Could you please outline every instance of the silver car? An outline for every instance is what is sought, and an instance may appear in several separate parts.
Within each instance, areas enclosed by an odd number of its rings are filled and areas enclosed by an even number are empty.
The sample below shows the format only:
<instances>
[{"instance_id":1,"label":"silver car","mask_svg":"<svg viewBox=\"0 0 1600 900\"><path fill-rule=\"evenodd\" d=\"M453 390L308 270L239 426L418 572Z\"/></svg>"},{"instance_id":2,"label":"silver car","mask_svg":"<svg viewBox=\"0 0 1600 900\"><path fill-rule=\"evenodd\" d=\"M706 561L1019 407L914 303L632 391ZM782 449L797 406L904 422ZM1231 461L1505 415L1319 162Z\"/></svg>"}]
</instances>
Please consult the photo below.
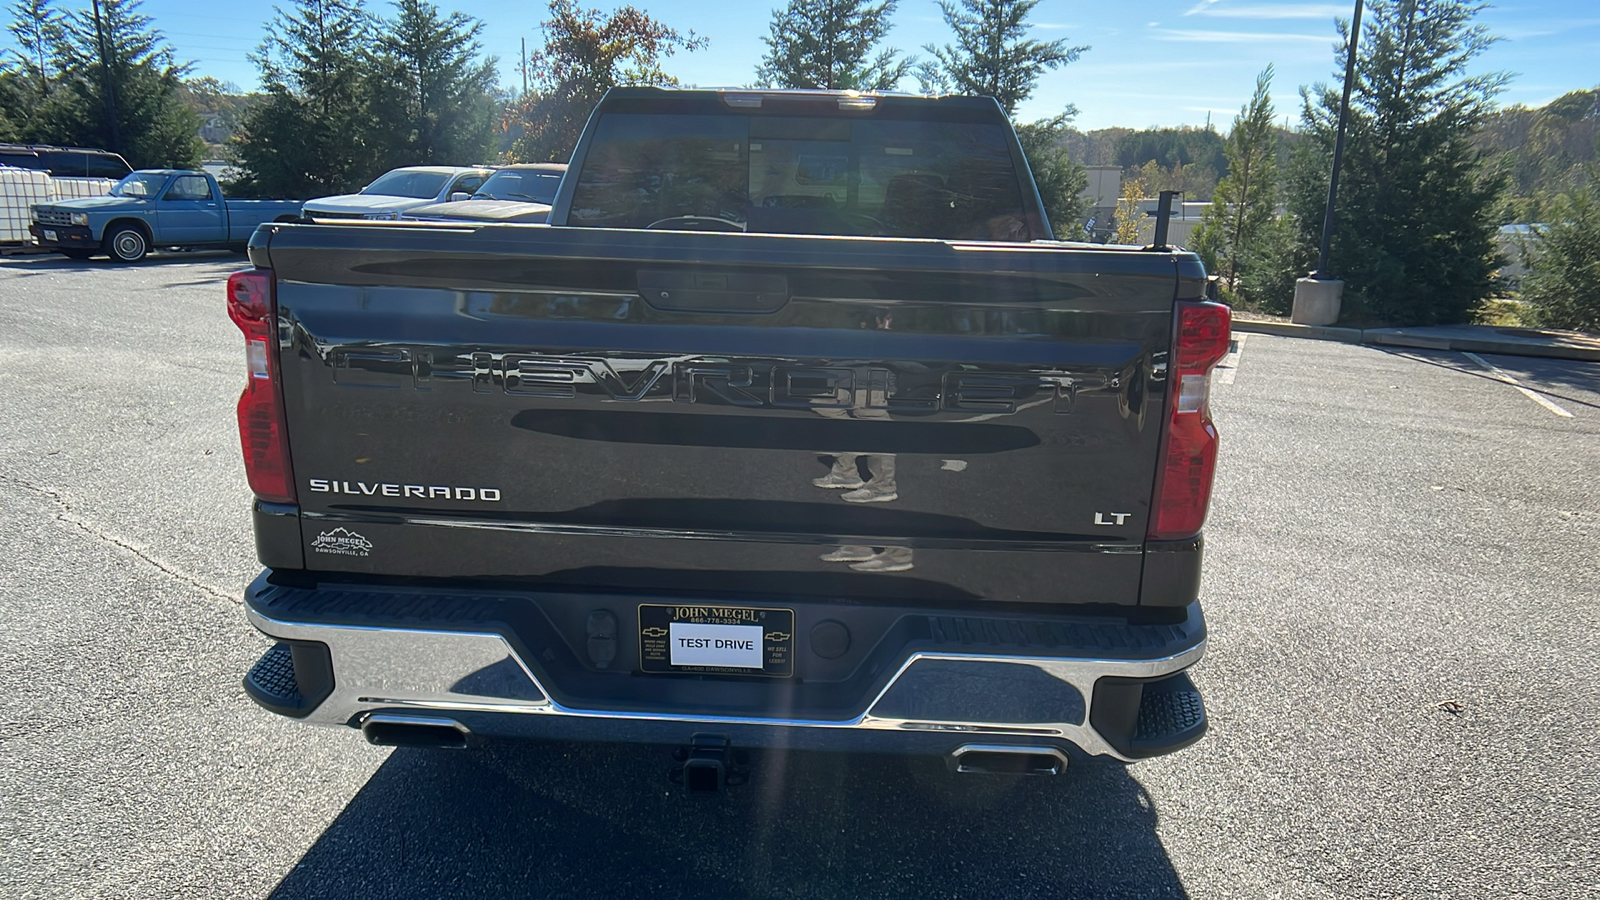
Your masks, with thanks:
<instances>
[{"instance_id":1,"label":"silver car","mask_svg":"<svg viewBox=\"0 0 1600 900\"><path fill-rule=\"evenodd\" d=\"M542 223L546 221L557 190L567 169L566 164L558 163L508 165L498 170L468 199L424 206L409 210L404 217L410 219L441 221L456 221L460 220L507 223Z\"/></svg>"},{"instance_id":2,"label":"silver car","mask_svg":"<svg viewBox=\"0 0 1600 900\"><path fill-rule=\"evenodd\" d=\"M315 199L306 202L302 208L302 216L315 219L395 220L414 208L452 200L465 200L481 187L494 170L487 167L416 166L397 168L383 175L357 193Z\"/></svg>"}]
</instances>

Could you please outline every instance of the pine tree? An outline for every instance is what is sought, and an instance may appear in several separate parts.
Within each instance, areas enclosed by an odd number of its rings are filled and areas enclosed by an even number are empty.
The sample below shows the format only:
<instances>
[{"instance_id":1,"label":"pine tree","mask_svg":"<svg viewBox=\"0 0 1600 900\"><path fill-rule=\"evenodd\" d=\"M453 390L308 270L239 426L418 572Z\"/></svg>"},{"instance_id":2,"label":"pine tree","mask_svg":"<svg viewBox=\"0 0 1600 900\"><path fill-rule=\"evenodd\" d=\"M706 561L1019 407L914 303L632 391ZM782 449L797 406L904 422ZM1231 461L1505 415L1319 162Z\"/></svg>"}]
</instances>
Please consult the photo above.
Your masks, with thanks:
<instances>
[{"instance_id":1,"label":"pine tree","mask_svg":"<svg viewBox=\"0 0 1600 900\"><path fill-rule=\"evenodd\" d=\"M923 92L993 97L1009 117L1015 114L1016 107L1032 93L1041 74L1076 60L1089 46L1070 46L1068 41L1041 42L1025 39L1029 26L1026 20L1039 0L960 0L959 6L949 0L939 0L942 13L955 38L955 44L923 47L933 58L920 64L916 70ZM1041 181L1041 197L1052 228L1062 237L1072 234L1086 207L1079 195L1087 182L1087 174L1063 149L1068 122L1077 112L1076 108L1067 103L1058 116L1017 128L1029 166Z\"/></svg>"},{"instance_id":2,"label":"pine tree","mask_svg":"<svg viewBox=\"0 0 1600 900\"><path fill-rule=\"evenodd\" d=\"M1398 324L1427 324L1464 321L1489 296L1499 262L1494 243L1496 210L1505 180L1487 168L1473 140L1508 77L1502 73L1465 75L1468 64L1496 40L1472 21L1482 5L1461 0L1371 0L1359 44L1331 251L1331 270L1344 280L1347 319ZM1314 257L1320 238L1340 97L1335 87L1320 85L1303 94L1303 129L1306 133L1291 167L1288 204L1300 223L1302 244ZM1340 23L1344 46L1348 48L1348 25Z\"/></svg>"},{"instance_id":3,"label":"pine tree","mask_svg":"<svg viewBox=\"0 0 1600 900\"><path fill-rule=\"evenodd\" d=\"M1072 46L1065 39L1045 43L1025 38L1029 27L1025 20L1040 0L960 0L959 6L949 0L939 0L944 19L954 33L957 42L940 47L930 44L923 47L934 59L918 70L925 90L948 89L959 94L994 97L1009 116L1031 94L1041 74L1076 60L1089 46Z\"/></svg>"},{"instance_id":4,"label":"pine tree","mask_svg":"<svg viewBox=\"0 0 1600 900\"><path fill-rule=\"evenodd\" d=\"M1229 174L1219 182L1195 238L1196 249L1210 270L1219 274L1227 291L1238 291L1246 253L1254 246L1274 214L1277 201L1276 134L1273 124L1274 112L1270 95L1273 67L1269 65L1257 78L1254 94L1235 119L1225 146Z\"/></svg>"},{"instance_id":5,"label":"pine tree","mask_svg":"<svg viewBox=\"0 0 1600 900\"><path fill-rule=\"evenodd\" d=\"M1082 195L1088 183L1087 172L1067 151L1063 137L1068 128L1069 116L1063 114L1050 119L1017 126L1016 131L1055 236L1063 240L1082 239L1081 227L1090 201Z\"/></svg>"},{"instance_id":6,"label":"pine tree","mask_svg":"<svg viewBox=\"0 0 1600 900\"><path fill-rule=\"evenodd\" d=\"M135 168L164 167L193 167L200 164L200 120L178 96L179 84L190 66L179 66L166 39L139 10L139 0L100 0L87 10L74 11L61 20L54 65L61 74L61 89L45 104L39 129L44 139L118 151Z\"/></svg>"},{"instance_id":7,"label":"pine tree","mask_svg":"<svg viewBox=\"0 0 1600 900\"><path fill-rule=\"evenodd\" d=\"M1268 220L1241 253L1241 273L1237 291L1240 298L1259 311L1279 315L1291 314L1296 281L1316 263L1317 248L1304 245L1301 241L1297 221L1291 216L1280 216Z\"/></svg>"},{"instance_id":8,"label":"pine tree","mask_svg":"<svg viewBox=\"0 0 1600 900\"><path fill-rule=\"evenodd\" d=\"M764 39L769 49L756 73L763 85L781 88L879 90L892 90L910 72L913 60L897 59L898 51L887 48L868 58L890 30L889 18L896 6L895 0L884 0L875 4L867 0L791 0L785 9L774 10L768 38Z\"/></svg>"},{"instance_id":9,"label":"pine tree","mask_svg":"<svg viewBox=\"0 0 1600 900\"><path fill-rule=\"evenodd\" d=\"M258 51L251 58L259 68L267 98L247 115L232 143L233 160L243 173L236 186L241 190L278 196L307 198L355 190L382 170L373 142L374 129L366 84L374 66L365 50L372 42L372 23L360 0L295 0L289 11L279 8Z\"/></svg>"},{"instance_id":10,"label":"pine tree","mask_svg":"<svg viewBox=\"0 0 1600 900\"><path fill-rule=\"evenodd\" d=\"M1591 185L1583 185L1566 194L1560 195L1551 203L1551 223L1537 228L1528 251L1530 273L1522 279L1523 299L1530 303L1534 319L1541 325L1600 333L1600 202ZM1591 166L1586 170L1591 184L1600 184L1600 169Z\"/></svg>"},{"instance_id":11,"label":"pine tree","mask_svg":"<svg viewBox=\"0 0 1600 900\"><path fill-rule=\"evenodd\" d=\"M458 12L445 16L428 0L397 0L398 18L384 24L378 40L372 86L372 112L377 123L385 166L432 164L461 165L486 162L490 159L495 115L495 59L480 59L482 23Z\"/></svg>"},{"instance_id":12,"label":"pine tree","mask_svg":"<svg viewBox=\"0 0 1600 900\"><path fill-rule=\"evenodd\" d=\"M20 109L22 105L16 98L19 94L17 73L9 70L4 60L0 60L0 141L9 141L16 140L18 136L18 128L7 115L8 111Z\"/></svg>"},{"instance_id":13,"label":"pine tree","mask_svg":"<svg viewBox=\"0 0 1600 900\"><path fill-rule=\"evenodd\" d=\"M10 52L20 65L20 73L28 88L28 93L35 102L42 102L50 93L52 81L52 58L62 38L63 15L51 6L50 0L18 0L9 7L14 21L7 27L18 47Z\"/></svg>"},{"instance_id":14,"label":"pine tree","mask_svg":"<svg viewBox=\"0 0 1600 900\"><path fill-rule=\"evenodd\" d=\"M661 68L662 60L680 50L692 51L706 47L707 40L691 31L683 34L631 6L622 6L608 16L598 10L578 8L573 0L550 0L551 18L544 23L545 45L529 62L530 71L538 71L537 87L517 102L507 115L506 129L521 129L510 154L516 161L567 161L594 106L610 87L621 85L675 85L678 81Z\"/></svg>"},{"instance_id":15,"label":"pine tree","mask_svg":"<svg viewBox=\"0 0 1600 900\"><path fill-rule=\"evenodd\" d=\"M140 0L99 0L88 9L75 11L57 21L51 63L58 74L57 86L38 109L28 127L29 137L47 142L102 147L121 153L133 167L198 166L202 145L198 137L199 119L179 98L180 80L189 67L178 65L162 34L152 27L150 18L139 13Z\"/></svg>"}]
</instances>

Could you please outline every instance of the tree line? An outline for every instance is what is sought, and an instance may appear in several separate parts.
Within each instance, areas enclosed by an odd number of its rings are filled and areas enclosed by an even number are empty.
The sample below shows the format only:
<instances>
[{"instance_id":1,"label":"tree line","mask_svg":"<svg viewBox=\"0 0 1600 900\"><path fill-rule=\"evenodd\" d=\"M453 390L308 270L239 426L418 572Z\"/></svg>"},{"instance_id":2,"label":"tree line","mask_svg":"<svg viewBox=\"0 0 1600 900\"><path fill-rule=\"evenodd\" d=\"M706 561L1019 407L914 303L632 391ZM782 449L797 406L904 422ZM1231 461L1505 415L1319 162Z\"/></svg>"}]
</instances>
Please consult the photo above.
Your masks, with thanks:
<instances>
[{"instance_id":1,"label":"tree line","mask_svg":"<svg viewBox=\"0 0 1600 900\"><path fill-rule=\"evenodd\" d=\"M483 23L422 0L394 0L390 16L377 15L361 0L293 0L265 24L265 38L252 57L264 87L259 97L229 110L236 128L225 152L238 171L237 190L281 196L309 196L353 190L388 168L405 164L567 160L594 103L612 85L677 85L664 63L676 53L705 49L708 41L625 5L610 13L579 7L574 0L550 0L542 45L523 65L529 89L512 96L498 88L495 58L485 58L478 40ZM50 0L15 0L10 27L20 48L0 64L0 139L99 146L121 152L135 167L196 165L202 151L196 107L223 108L214 82L183 80L189 72L148 17L139 14L140 0L90 0L90 10L59 11ZM793 0L773 13L766 54L754 74L763 87L890 90L912 76L927 90L994 96L1009 116L1031 95L1041 74L1072 61L1089 48L1029 39L1028 19L1038 0L946 0L940 4L953 41L925 47L922 60L884 45L895 0ZM1054 117L1017 127L1052 220L1067 234L1082 214L1083 170L1059 144L1074 109L1064 105Z\"/></svg>"},{"instance_id":2,"label":"tree line","mask_svg":"<svg viewBox=\"0 0 1600 900\"><path fill-rule=\"evenodd\" d=\"M1529 289L1547 323L1598 326L1584 309L1596 224L1592 197L1600 91L1576 91L1539 110L1493 107L1507 74L1468 74L1469 64L1496 40L1473 19L1482 6L1470 0L1371 0L1357 51L1343 176L1332 240L1331 269L1346 281L1346 317L1355 322L1420 324L1463 320L1504 287L1495 277L1504 260L1494 232L1509 217L1537 215L1549 226L1533 236ZM265 89L254 102L235 110L239 126L228 148L244 189L282 196L308 196L352 190L388 168L401 164L565 160L599 95L615 85L675 85L667 64L675 54L703 50L708 42L626 5L608 13L550 0L539 47L524 69L526 91L503 93L478 41L482 23L423 0L397 0L383 17L357 0L294 0L277 10L253 59ZM1272 312L1287 311L1295 280L1316 260L1341 85L1301 87L1298 130L1276 126L1269 66L1225 137L1210 128L1074 131L1070 103L1042 121L1014 123L1057 235L1074 236L1084 215L1082 160L1115 162L1128 175L1117 219L1121 239L1135 239L1138 196L1169 188L1212 203L1193 242L1232 300ZM0 64L0 138L111 147L137 166L195 164L201 151L192 101L212 88L183 80L188 71L134 0L90 0L89 8L57 9L51 0L14 0L10 27L19 48ZM950 40L911 56L887 43L896 0L791 0L774 11L755 81L766 87L883 90L914 79L922 91L992 96L1011 117L1046 72L1071 63L1090 47L1031 40L1028 20L1039 0L940 0ZM1353 36L1341 20L1338 69Z\"/></svg>"},{"instance_id":3,"label":"tree line","mask_svg":"<svg viewBox=\"0 0 1600 900\"><path fill-rule=\"evenodd\" d=\"M378 18L359 0L293 0L293 4L278 8L253 59L261 74L264 98L245 115L231 143L232 160L241 174L235 186L242 191L296 197L311 197L355 190L391 167L428 164L466 165L493 162L496 123L503 101L497 96L497 59L484 57L479 39L483 24L458 12L446 14L428 0L394 0L392 18Z\"/></svg>"},{"instance_id":4,"label":"tree line","mask_svg":"<svg viewBox=\"0 0 1600 900\"><path fill-rule=\"evenodd\" d=\"M1344 160L1331 237L1330 270L1346 282L1344 319L1356 324L1431 324L1469 321L1490 299L1508 292L1497 273L1508 261L1496 231L1518 209L1517 180L1527 169L1538 173L1522 182L1521 206L1549 214L1526 247L1513 249L1533 268L1522 291L1531 323L1600 330L1600 205L1592 201L1594 139L1598 92L1576 92L1554 103L1562 127L1551 127L1550 117L1514 110L1497 113L1492 102L1509 81L1507 73L1470 73L1470 64L1497 40L1473 19L1482 5L1461 0L1370 0L1355 58ZM1258 78L1253 96L1235 119L1223 149L1227 167L1193 243L1211 271L1220 275L1228 299L1274 313L1288 313L1295 282L1317 262L1343 85L1316 84L1300 90L1300 126L1290 153L1284 154L1270 93L1271 67ZM1535 141L1496 152L1496 129L1533 119L1529 132L1546 125L1547 142L1569 152L1541 152ZM1343 20L1335 63L1342 64L1353 36ZM1528 185L1543 178L1551 193L1532 191Z\"/></svg>"},{"instance_id":5,"label":"tree line","mask_svg":"<svg viewBox=\"0 0 1600 900\"><path fill-rule=\"evenodd\" d=\"M1552 217L1552 204L1557 198L1586 183L1589 171L1600 159L1600 88L1568 92L1542 107L1533 108L1517 105L1501 108L1488 115L1473 144L1508 175L1506 202L1500 216L1502 222L1541 223Z\"/></svg>"},{"instance_id":6,"label":"tree line","mask_svg":"<svg viewBox=\"0 0 1600 900\"><path fill-rule=\"evenodd\" d=\"M767 49L755 73L759 87L840 90L890 90L914 76L923 90L994 97L1009 117L1033 92L1042 73L1074 61L1086 48L1063 39L1044 43L1028 38L1028 19L1039 0L941 0L940 7L953 42L923 47L928 58L911 57L885 44L896 0L792 0L774 11L765 42ZM515 100L505 118L512 160L566 161L594 104L608 87L623 85L673 86L679 82L662 67L669 56L706 48L706 40L690 31L681 32L627 5L608 15L577 7L573 0L550 0L551 18L543 23L544 47L529 59L533 88ZM1087 182L1083 168L1062 148L1060 138L1076 110L1067 104L1053 118L1017 125L1017 132L1052 223L1063 237L1075 230L1085 207L1080 193Z\"/></svg>"},{"instance_id":7,"label":"tree line","mask_svg":"<svg viewBox=\"0 0 1600 900\"><path fill-rule=\"evenodd\" d=\"M180 82L189 67L179 63L149 18L138 13L139 0L92 0L88 8L58 9L48 0L15 0L8 28L18 47L0 65L0 139L110 148L122 153L133 166L198 164L201 147L198 116L177 98Z\"/></svg>"},{"instance_id":8,"label":"tree line","mask_svg":"<svg viewBox=\"0 0 1600 900\"><path fill-rule=\"evenodd\" d=\"M374 17L359 0L297 0L267 23L265 39L251 59L260 69L264 92L253 104L230 103L214 79L185 79L190 65L179 63L162 33L140 11L140 0L91 0L88 8L61 10L49 0L16 0L9 29L19 47L0 66L0 139L106 148L122 154L133 167L196 167L203 151L197 107L229 111L239 134L229 149L243 174L244 187L282 196L306 196L351 188L393 165L434 162L483 162L491 159L498 111L495 60L480 58L479 23L458 13L446 15L426 0L396 0L392 18Z\"/></svg>"}]
</instances>

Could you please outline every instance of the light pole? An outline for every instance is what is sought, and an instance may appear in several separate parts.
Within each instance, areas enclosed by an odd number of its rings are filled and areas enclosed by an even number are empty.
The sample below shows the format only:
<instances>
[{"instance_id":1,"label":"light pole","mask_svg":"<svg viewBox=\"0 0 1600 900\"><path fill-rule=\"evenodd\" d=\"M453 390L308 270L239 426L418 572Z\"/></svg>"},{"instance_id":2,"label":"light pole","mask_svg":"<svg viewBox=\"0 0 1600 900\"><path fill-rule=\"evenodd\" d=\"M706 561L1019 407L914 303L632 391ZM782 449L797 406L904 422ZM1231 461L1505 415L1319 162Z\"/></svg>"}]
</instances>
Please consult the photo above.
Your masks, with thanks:
<instances>
[{"instance_id":1,"label":"light pole","mask_svg":"<svg viewBox=\"0 0 1600 900\"><path fill-rule=\"evenodd\" d=\"M1338 118L1335 142L1317 266L1308 277L1297 280L1292 317L1293 322L1304 324L1329 325L1338 319L1343 282L1333 278L1329 270L1329 258L1338 185L1345 139L1351 92L1355 76L1356 53L1359 40L1363 0L1356 0L1348 44L1346 69Z\"/></svg>"},{"instance_id":2,"label":"light pole","mask_svg":"<svg viewBox=\"0 0 1600 900\"><path fill-rule=\"evenodd\" d=\"M1336 198L1343 153L1351 91L1355 73L1356 50L1359 39L1363 0L1356 0L1350 35L1347 63L1337 127L1328 194L1325 210L1318 266L1310 275L1316 279L1329 279L1328 264Z\"/></svg>"}]
</instances>

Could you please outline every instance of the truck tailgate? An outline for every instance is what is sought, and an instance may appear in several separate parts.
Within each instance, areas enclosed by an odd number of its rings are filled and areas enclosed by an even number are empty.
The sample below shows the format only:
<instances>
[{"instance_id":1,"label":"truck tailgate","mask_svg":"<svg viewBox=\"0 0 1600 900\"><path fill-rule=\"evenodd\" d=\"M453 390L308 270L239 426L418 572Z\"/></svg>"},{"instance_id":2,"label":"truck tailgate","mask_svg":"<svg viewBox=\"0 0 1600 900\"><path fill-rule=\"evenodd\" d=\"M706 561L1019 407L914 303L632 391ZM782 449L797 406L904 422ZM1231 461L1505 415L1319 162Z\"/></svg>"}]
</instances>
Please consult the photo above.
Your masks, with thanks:
<instances>
[{"instance_id":1,"label":"truck tailgate","mask_svg":"<svg viewBox=\"0 0 1600 900\"><path fill-rule=\"evenodd\" d=\"M507 226L470 229L287 225L263 228L251 258L275 272L282 382L307 569L398 576L509 578L563 585L947 602L1138 603L1152 487L1161 437L1174 300L1201 296L1204 276L1193 256L1064 246Z\"/></svg>"}]
</instances>

